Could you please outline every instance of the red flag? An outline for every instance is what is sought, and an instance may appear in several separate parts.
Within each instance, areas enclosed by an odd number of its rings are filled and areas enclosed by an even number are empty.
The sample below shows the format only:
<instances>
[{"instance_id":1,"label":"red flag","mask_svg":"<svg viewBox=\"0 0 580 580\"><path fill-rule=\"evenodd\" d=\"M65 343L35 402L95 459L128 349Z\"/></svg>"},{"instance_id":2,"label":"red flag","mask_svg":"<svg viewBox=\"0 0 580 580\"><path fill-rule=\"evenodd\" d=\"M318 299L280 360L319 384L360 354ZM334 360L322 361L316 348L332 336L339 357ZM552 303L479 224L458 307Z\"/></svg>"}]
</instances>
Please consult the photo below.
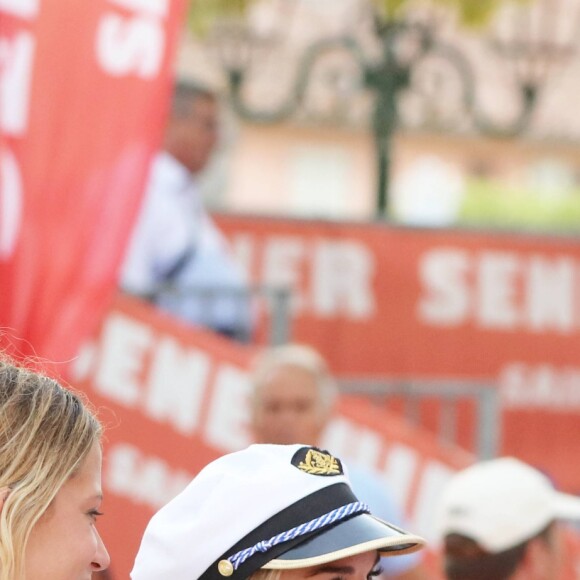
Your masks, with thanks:
<instances>
[{"instance_id":1,"label":"red flag","mask_svg":"<svg viewBox=\"0 0 580 580\"><path fill-rule=\"evenodd\" d=\"M34 353L49 360L66 361L75 354L81 339L95 327L117 284L117 271L138 207L151 156L159 145L172 84L171 66L184 4L184 0L0 0L0 325L8 335L24 340L18 347L22 354Z\"/></svg>"}]
</instances>

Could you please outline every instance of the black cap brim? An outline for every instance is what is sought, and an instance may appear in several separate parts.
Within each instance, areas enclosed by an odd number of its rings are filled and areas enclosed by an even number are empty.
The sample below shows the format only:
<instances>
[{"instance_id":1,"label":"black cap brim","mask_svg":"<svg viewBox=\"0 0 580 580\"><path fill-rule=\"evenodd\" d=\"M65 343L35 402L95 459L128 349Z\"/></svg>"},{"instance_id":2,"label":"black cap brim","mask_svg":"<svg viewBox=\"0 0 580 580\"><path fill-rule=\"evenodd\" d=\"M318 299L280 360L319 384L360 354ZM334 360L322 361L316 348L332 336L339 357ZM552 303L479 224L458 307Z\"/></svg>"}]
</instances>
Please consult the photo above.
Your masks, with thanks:
<instances>
[{"instance_id":1,"label":"black cap brim","mask_svg":"<svg viewBox=\"0 0 580 580\"><path fill-rule=\"evenodd\" d=\"M368 514L361 514L335 525L310 538L276 557L263 566L264 569L293 569L320 565L366 552L375 550L379 552L381 556L391 556L412 553L422 548L425 542L421 537L407 533L402 530Z\"/></svg>"}]
</instances>

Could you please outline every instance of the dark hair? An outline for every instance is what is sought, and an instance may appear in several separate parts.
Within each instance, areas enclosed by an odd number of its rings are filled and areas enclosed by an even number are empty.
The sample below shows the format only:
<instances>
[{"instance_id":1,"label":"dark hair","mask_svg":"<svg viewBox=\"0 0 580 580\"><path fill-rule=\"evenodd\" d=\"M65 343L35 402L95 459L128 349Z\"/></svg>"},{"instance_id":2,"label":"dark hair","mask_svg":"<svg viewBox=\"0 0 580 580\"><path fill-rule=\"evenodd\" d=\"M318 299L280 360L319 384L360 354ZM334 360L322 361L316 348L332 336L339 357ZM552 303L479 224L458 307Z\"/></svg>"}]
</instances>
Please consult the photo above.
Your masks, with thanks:
<instances>
[{"instance_id":1,"label":"dark hair","mask_svg":"<svg viewBox=\"0 0 580 580\"><path fill-rule=\"evenodd\" d=\"M214 101L217 100L217 95L214 91L207 87L194 81L188 80L180 80L175 83L171 107L171 113L172 117L177 118L187 117L191 111L191 104L200 98Z\"/></svg>"},{"instance_id":2,"label":"dark hair","mask_svg":"<svg viewBox=\"0 0 580 580\"><path fill-rule=\"evenodd\" d=\"M513 547L499 553L490 553L483 549L470 537L455 533L447 535L445 539L445 577L449 580L508 580L516 570L523 559L530 542L539 539L550 545L552 537L551 533L554 522L550 522L545 528L527 540Z\"/></svg>"}]
</instances>

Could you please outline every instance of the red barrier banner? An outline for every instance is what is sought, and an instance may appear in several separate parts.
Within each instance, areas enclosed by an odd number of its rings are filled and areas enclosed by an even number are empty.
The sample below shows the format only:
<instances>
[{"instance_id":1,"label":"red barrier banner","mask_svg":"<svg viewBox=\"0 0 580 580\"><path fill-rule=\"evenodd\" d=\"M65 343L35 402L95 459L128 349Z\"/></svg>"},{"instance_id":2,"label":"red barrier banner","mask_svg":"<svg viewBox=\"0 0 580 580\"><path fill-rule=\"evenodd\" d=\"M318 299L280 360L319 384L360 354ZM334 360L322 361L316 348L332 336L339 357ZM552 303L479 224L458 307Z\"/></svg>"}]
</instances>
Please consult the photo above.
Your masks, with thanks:
<instances>
[{"instance_id":1,"label":"red barrier banner","mask_svg":"<svg viewBox=\"0 0 580 580\"><path fill-rule=\"evenodd\" d=\"M97 406L106 427L103 480L105 499L102 531L111 553L114 578L127 578L145 526L152 514L182 489L201 468L222 454L250 445L248 367L256 349L238 344L206 331L189 328L143 303L120 295L111 307L95 340L85 347L73 366L74 384L82 389ZM472 456L454 447L442 447L428 434L408 426L396 416L371 406L367 401L351 398L341 402L339 415L329 428L325 442L329 449L346 459L355 459L382 474L406 509L413 530L434 538L434 509L439 492L454 471L469 464Z\"/></svg>"},{"instance_id":2,"label":"red barrier banner","mask_svg":"<svg viewBox=\"0 0 580 580\"><path fill-rule=\"evenodd\" d=\"M65 361L76 353L80 339L94 329L116 286L117 271L138 206L151 156L158 147L170 93L173 55L184 5L184 0L93 0L84 3L77 0L0 0L0 274L1 284L0 325L10 335L22 340L16 347L20 354L34 353L54 361Z\"/></svg>"},{"instance_id":3,"label":"red barrier banner","mask_svg":"<svg viewBox=\"0 0 580 580\"><path fill-rule=\"evenodd\" d=\"M293 291L292 339L313 344L327 357L333 370L342 376L429 379L447 378L488 383L500 389L503 408L502 452L515 455L547 471L565 490L580 492L580 472L576 467L580 429L580 245L573 239L460 231L407 229L376 225L219 216L219 224L229 237L240 258L257 284L290 287Z\"/></svg>"}]
</instances>

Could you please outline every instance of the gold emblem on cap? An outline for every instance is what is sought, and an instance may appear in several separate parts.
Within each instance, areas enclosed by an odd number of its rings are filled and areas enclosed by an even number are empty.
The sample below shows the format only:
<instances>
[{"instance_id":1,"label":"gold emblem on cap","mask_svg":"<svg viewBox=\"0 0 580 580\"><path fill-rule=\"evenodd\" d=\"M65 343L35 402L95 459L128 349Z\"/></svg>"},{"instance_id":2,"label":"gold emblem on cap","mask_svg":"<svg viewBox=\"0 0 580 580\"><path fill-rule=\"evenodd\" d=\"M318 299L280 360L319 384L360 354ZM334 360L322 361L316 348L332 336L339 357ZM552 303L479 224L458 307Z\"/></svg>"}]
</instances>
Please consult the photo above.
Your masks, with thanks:
<instances>
[{"instance_id":1,"label":"gold emblem on cap","mask_svg":"<svg viewBox=\"0 0 580 580\"><path fill-rule=\"evenodd\" d=\"M303 461L298 466L299 469L309 474L316 475L337 475L341 474L341 468L336 458L329 454L313 449L309 449Z\"/></svg>"},{"instance_id":2,"label":"gold emblem on cap","mask_svg":"<svg viewBox=\"0 0 580 580\"><path fill-rule=\"evenodd\" d=\"M221 575L227 577L231 576L234 572L234 568L232 564L229 560L223 560L219 561L218 566L218 570Z\"/></svg>"}]
</instances>

